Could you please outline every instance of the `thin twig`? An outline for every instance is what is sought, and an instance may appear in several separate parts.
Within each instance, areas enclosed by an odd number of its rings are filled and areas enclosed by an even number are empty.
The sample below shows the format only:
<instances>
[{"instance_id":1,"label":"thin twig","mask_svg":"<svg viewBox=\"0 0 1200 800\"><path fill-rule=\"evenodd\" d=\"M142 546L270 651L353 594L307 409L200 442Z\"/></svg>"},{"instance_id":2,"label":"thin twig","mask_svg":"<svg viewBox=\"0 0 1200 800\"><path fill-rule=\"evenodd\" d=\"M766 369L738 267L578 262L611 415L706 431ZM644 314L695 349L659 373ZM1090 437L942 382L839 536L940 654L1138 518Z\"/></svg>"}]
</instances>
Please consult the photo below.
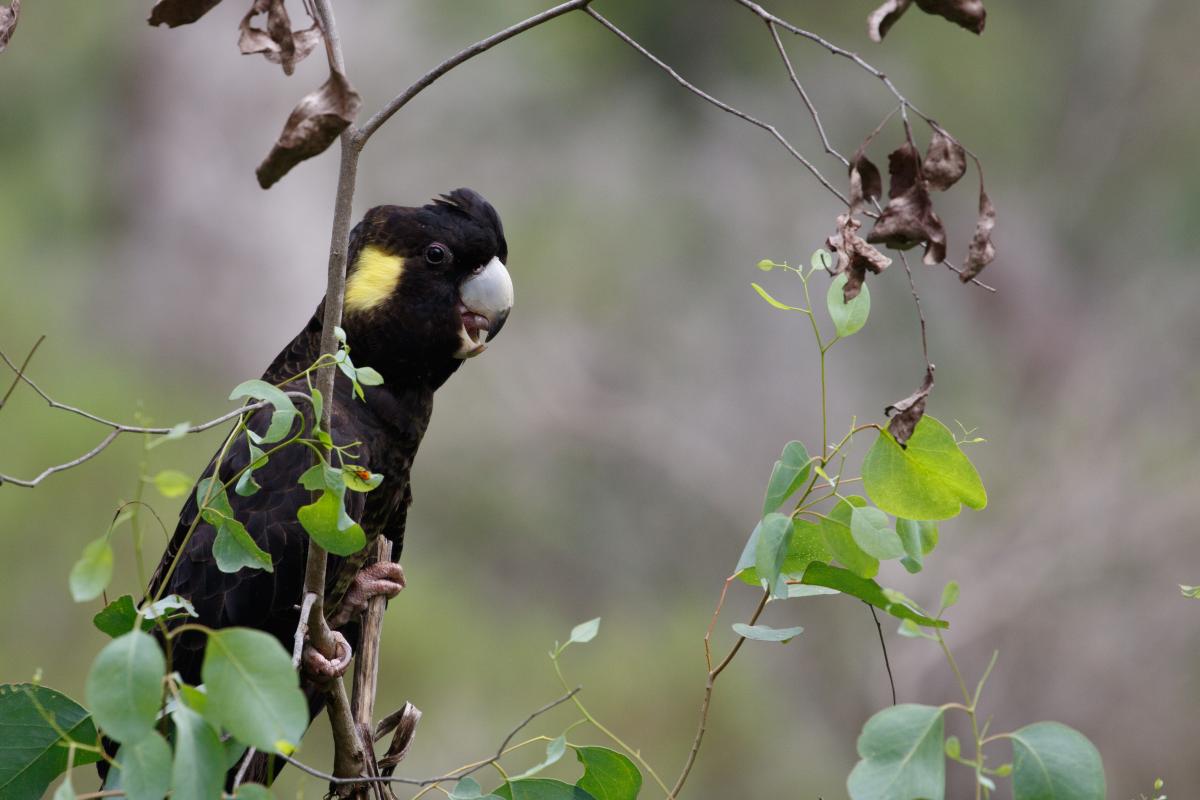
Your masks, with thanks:
<instances>
[{"instance_id":1,"label":"thin twig","mask_svg":"<svg viewBox=\"0 0 1200 800\"><path fill-rule=\"evenodd\" d=\"M928 370L932 371L933 366L930 360L927 341L926 322L923 312L920 297L915 284L915 279L907 258L907 254L900 250L899 254L906 273L919 319L922 349L924 361Z\"/></svg>"},{"instance_id":2,"label":"thin twig","mask_svg":"<svg viewBox=\"0 0 1200 800\"><path fill-rule=\"evenodd\" d=\"M242 758L240 766L236 774L232 785L232 789L235 795L239 786L240 786L257 751L255 747L250 747Z\"/></svg>"},{"instance_id":3,"label":"thin twig","mask_svg":"<svg viewBox=\"0 0 1200 800\"><path fill-rule=\"evenodd\" d=\"M363 776L346 778L338 777L320 771L288 756L280 754L276 756L293 765L310 775L326 780L335 785L341 785L371 783L397 783L418 786L427 786L440 783L458 780L499 761L504 754L508 745L518 732L539 716L568 701L582 689L578 687L533 712L520 723L506 736L496 754L490 758L474 764L470 768L457 770L445 775L422 779L416 779L392 776Z\"/></svg>"},{"instance_id":4,"label":"thin twig","mask_svg":"<svg viewBox=\"0 0 1200 800\"><path fill-rule=\"evenodd\" d=\"M791 82L798 92L814 123L826 153L832 155L842 162L844 166L849 167L849 160L831 145L817 110L800 82L778 32L775 21L767 19L766 24L787 71Z\"/></svg>"},{"instance_id":5,"label":"thin twig","mask_svg":"<svg viewBox=\"0 0 1200 800\"><path fill-rule=\"evenodd\" d=\"M745 642L745 638L740 636L729 652L719 664L708 671L700 713L700 719L694 739L681 773L674 786L668 794L666 800L674 800L682 789L697 758L706 730L708 716L716 679L726 667L730 664ZM755 624L765 608L770 596L765 590L748 624Z\"/></svg>"},{"instance_id":6,"label":"thin twig","mask_svg":"<svg viewBox=\"0 0 1200 800\"><path fill-rule=\"evenodd\" d=\"M21 364L20 368L16 369L16 375L11 385L0 400L0 408L1 410L17 386L23 378L25 371L37 350L46 337L43 333L38 338ZM4 361L8 362L7 356ZM9 365L11 368L11 361Z\"/></svg>"},{"instance_id":7,"label":"thin twig","mask_svg":"<svg viewBox=\"0 0 1200 800\"><path fill-rule=\"evenodd\" d=\"M592 0L570 0L540 13L475 43L437 65L372 116L352 138L356 149L360 151L369 138L392 116L421 92L443 75L466 61L523 32L564 14L586 7Z\"/></svg>"},{"instance_id":8,"label":"thin twig","mask_svg":"<svg viewBox=\"0 0 1200 800\"><path fill-rule=\"evenodd\" d=\"M700 98L722 110L768 132L828 190L843 203L848 204L847 198L804 156L783 136L775 126L758 119L722 101L700 89L685 79L672 67L664 62L627 34L591 7L585 7L584 11L604 27L661 69L666 72L680 85Z\"/></svg>"},{"instance_id":9,"label":"thin twig","mask_svg":"<svg viewBox=\"0 0 1200 800\"><path fill-rule=\"evenodd\" d=\"M893 706L897 704L897 696L895 684L883 631L876 611L874 607L864 601L864 603L870 610L876 625L881 648L890 686Z\"/></svg>"},{"instance_id":10,"label":"thin twig","mask_svg":"<svg viewBox=\"0 0 1200 800\"><path fill-rule=\"evenodd\" d=\"M309 628L308 621L312 607L317 598L316 593L306 592L300 608L299 623L294 638L292 658L293 666L298 668L303 652L303 648Z\"/></svg>"}]
</instances>

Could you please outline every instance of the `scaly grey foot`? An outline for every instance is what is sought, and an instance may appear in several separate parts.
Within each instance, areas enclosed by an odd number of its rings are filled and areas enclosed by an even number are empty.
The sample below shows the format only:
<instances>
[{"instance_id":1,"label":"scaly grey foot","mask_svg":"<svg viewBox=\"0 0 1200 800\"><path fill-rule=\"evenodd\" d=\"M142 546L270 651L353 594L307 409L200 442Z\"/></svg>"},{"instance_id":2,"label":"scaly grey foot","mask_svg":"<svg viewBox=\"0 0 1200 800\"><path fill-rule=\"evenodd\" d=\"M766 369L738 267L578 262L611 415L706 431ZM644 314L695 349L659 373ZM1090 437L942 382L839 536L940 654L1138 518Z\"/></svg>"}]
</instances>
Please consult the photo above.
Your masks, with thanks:
<instances>
[{"instance_id":1,"label":"scaly grey foot","mask_svg":"<svg viewBox=\"0 0 1200 800\"><path fill-rule=\"evenodd\" d=\"M335 655L332 659L326 656L310 644L306 644L303 652L302 663L304 669L311 674L319 678L341 678L347 670L352 657L351 647L343 635L334 629L331 633L335 643Z\"/></svg>"},{"instance_id":2,"label":"scaly grey foot","mask_svg":"<svg viewBox=\"0 0 1200 800\"><path fill-rule=\"evenodd\" d=\"M391 561L382 561L362 569L355 577L338 610L328 623L334 628L339 628L364 612L370 599L377 596L384 596L390 599L396 596L404 589L406 584L403 570L399 564Z\"/></svg>"}]
</instances>

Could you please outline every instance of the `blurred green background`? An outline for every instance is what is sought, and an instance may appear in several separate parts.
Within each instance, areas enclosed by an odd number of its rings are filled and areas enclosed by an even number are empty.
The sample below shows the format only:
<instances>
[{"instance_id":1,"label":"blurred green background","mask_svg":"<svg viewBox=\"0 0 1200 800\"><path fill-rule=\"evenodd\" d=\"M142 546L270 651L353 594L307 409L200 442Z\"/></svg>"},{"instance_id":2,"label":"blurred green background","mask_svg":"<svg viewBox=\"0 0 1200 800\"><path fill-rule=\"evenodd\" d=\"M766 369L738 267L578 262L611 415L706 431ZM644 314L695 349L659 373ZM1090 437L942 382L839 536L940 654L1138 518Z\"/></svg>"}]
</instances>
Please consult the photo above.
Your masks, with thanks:
<instances>
[{"instance_id":1,"label":"blurred green background","mask_svg":"<svg viewBox=\"0 0 1200 800\"><path fill-rule=\"evenodd\" d=\"M765 133L701 103L584 16L570 15L504 45L448 75L377 134L363 156L355 215L378 203L414 204L460 184L481 190L504 216L519 302L502 338L446 385L416 466L405 566L410 586L387 612L380 709L412 699L426 714L402 774L429 776L491 753L509 727L559 692L545 652L576 623L602 615L601 636L563 658L593 712L642 751L667 780L677 774L693 735L704 675L701 639L719 591L755 521L770 466L787 439L820 440L816 365L804 319L767 308L748 287L756 279L783 300L798 298L799 284L753 270L759 258L804 262L830 231L839 206ZM881 580L931 604L949 577L963 582L949 637L971 679L1001 650L984 703L998 730L1052 718L1079 728L1100 746L1113 799L1137 796L1158 776L1184 797L1200 779L1196 757L1200 604L1180 597L1176 583L1200 583L1194 507L1200 332L1195 264L1200 177L1197 163L1200 6L1187 2L993 2L982 38L912 9L880 46L864 35L871 2L816 4L773 0L770 9L860 52L983 158L1000 219L991 295L935 268L918 267L938 381L929 413L979 429L990 442L970 450L992 495L989 509L943 524L940 546L917 577L887 565ZM235 48L243 2L229 0L190 28L149 29L148 5L75 1L27 4L10 48L0 56L0 348L16 359L47 333L30 373L56 398L123 421L141 412L163 425L224 412L229 387L257 373L308 318L322 290L337 156L306 162L266 194L252 176L293 104L325 77L317 56L291 76ZM751 642L718 685L707 740L688 793L696 797L843 797L860 725L890 699L874 625L863 605L837 596L771 606L763 621L807 628L786 648ZM47 683L81 699L84 674L103 637L67 593L66 575L80 550L136 488L142 443L128 436L95 460L32 490L0 486L0 681L27 680L40 667ZM728 0L596 0L596 7L709 91L778 126L838 181L758 19ZM351 78L372 111L444 56L542 7L533 2L337 4ZM909 289L899 264L872 281L872 323L832 352L832 427L873 418L917 384L923 366ZM892 105L879 81L798 39L788 48L836 146L849 153ZM104 430L46 406L22 388L0 414L0 471L25 477L92 447ZM901 702L954 701L954 680L932 644L899 638L885 622ZM972 175L939 201L957 261L972 231L977 189ZM149 468L198 472L219 441L217 432L154 449ZM721 648L756 597L740 586L717 630ZM118 591L138 591L128 536L118 536ZM278 796L320 798L324 785L287 771ZM304 743L304 759L326 766L325 723ZM576 718L564 707L538 728L552 736ZM880 164L901 134L891 127L872 151ZM172 526L179 502L155 498L154 505Z\"/></svg>"}]
</instances>

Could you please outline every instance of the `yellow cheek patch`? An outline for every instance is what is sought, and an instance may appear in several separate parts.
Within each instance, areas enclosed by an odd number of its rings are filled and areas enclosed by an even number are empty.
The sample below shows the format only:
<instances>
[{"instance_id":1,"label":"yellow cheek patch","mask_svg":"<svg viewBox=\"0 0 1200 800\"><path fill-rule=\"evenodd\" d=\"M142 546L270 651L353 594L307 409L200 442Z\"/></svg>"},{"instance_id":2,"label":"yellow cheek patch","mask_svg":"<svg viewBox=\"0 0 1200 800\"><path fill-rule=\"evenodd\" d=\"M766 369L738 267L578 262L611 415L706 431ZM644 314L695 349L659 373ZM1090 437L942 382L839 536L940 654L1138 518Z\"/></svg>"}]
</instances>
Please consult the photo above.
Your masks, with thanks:
<instances>
[{"instance_id":1,"label":"yellow cheek patch","mask_svg":"<svg viewBox=\"0 0 1200 800\"><path fill-rule=\"evenodd\" d=\"M378 307L393 295L404 271L404 260L401 256L391 255L372 244L362 249L354 269L348 278L345 294L345 309L349 312L359 312L368 311Z\"/></svg>"}]
</instances>

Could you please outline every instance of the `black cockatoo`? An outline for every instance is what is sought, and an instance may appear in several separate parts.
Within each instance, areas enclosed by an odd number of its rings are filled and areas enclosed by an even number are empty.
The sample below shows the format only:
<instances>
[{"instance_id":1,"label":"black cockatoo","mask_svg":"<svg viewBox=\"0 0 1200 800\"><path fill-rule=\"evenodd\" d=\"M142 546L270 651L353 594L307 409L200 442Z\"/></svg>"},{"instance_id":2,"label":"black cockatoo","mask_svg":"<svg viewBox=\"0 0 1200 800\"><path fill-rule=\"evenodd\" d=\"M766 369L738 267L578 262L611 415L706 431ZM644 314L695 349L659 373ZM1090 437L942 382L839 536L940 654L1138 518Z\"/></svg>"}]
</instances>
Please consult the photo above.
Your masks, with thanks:
<instances>
[{"instance_id":1,"label":"black cockatoo","mask_svg":"<svg viewBox=\"0 0 1200 800\"><path fill-rule=\"evenodd\" d=\"M367 387L362 398L356 397L348 377L337 374L330 432L336 445L359 442L353 461L385 479L373 492L346 494L347 511L371 540L380 535L392 540L394 557L399 557L411 495L409 480L411 466L430 419L434 393L466 359L479 354L502 328L513 303L513 286L506 266L507 246L498 212L478 193L462 187L422 207L379 206L370 210L350 234L343 326L356 366L370 366L383 376L384 384ZM228 493L233 512L261 549L269 553L274 571L243 569L232 574L219 570L212 548L217 531L205 522L183 541L199 510L194 496L183 506L177 529L148 588L151 596L179 595L191 602L200 618L191 620L213 628L243 626L269 631L290 652L298 622L309 537L297 519L297 510L313 501L311 493L296 480L311 466L312 454L304 446L288 446L253 474L261 489L249 497ZM404 581L397 563L362 566L370 545L354 557L329 556L325 608L332 626L356 648L357 618L372 595L395 596ZM323 303L306 326L277 356L261 377L286 389L308 391L305 382L285 383L318 360ZM188 683L199 684L206 637L185 632L174 640L170 665ZM318 677L344 671L343 654L330 660L310 650L300 677L315 716L323 703ZM230 446L217 471L222 482L238 474L250 460L244 435ZM265 431L273 409L254 411L247 426L258 433ZM306 428L312 425L311 409L303 403Z\"/></svg>"}]
</instances>

